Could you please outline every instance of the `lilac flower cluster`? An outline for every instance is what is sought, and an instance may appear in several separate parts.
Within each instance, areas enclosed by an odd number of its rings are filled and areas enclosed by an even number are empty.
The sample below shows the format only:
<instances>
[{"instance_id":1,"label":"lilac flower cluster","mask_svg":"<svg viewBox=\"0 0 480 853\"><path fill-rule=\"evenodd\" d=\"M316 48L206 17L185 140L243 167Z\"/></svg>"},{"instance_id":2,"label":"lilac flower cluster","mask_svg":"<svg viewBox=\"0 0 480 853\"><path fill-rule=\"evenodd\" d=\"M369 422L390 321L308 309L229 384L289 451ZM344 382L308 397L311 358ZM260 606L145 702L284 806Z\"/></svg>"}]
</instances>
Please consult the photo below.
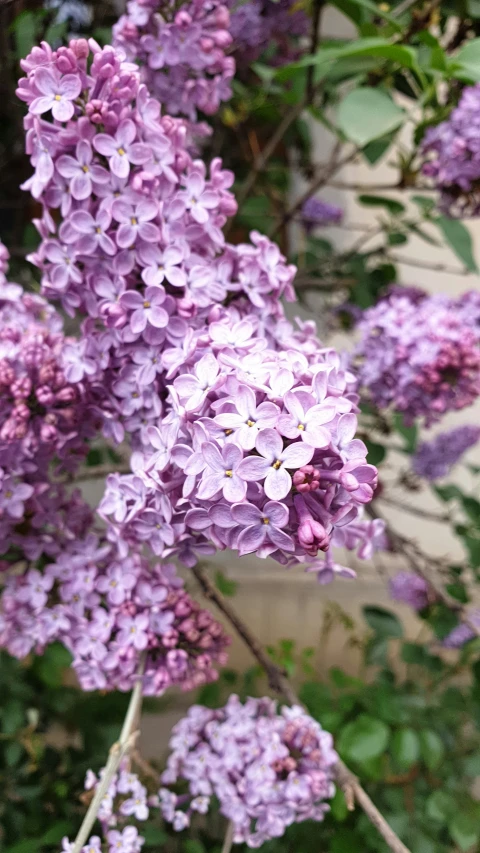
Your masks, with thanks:
<instances>
[{"instance_id":1,"label":"lilac flower cluster","mask_svg":"<svg viewBox=\"0 0 480 853\"><path fill-rule=\"evenodd\" d=\"M126 14L120 18L113 31L113 45L124 49L128 58L139 63L142 68L142 77L152 95L160 100L168 114L184 116L194 123L197 118L197 110L209 115L217 111L221 102L231 98L231 83L235 70L235 61L226 53L233 40L229 32L230 17L227 5L219 0L195 0L182 4L180 9L172 0L129 0Z\"/></svg>"},{"instance_id":2,"label":"lilac flower cluster","mask_svg":"<svg viewBox=\"0 0 480 853\"><path fill-rule=\"evenodd\" d=\"M128 691L133 688L141 654L146 654L143 681L144 695L160 695L173 684L187 691L217 678L214 663L225 665L229 639L218 622L189 597L172 564L152 565L138 553L126 553L120 542L117 548L91 531L83 539L75 538L65 545L54 561L47 563L42 572L30 567L22 574L7 575L2 592L2 611L0 615L0 645L17 657L24 657L32 651L39 653L51 642L62 642L73 656L73 666L83 690L103 689Z\"/></svg>"},{"instance_id":3,"label":"lilac flower cluster","mask_svg":"<svg viewBox=\"0 0 480 853\"><path fill-rule=\"evenodd\" d=\"M423 610L429 604L429 588L427 582L421 577L413 572L399 572L390 580L389 587L390 596L394 600L407 605L417 611Z\"/></svg>"},{"instance_id":4,"label":"lilac flower cluster","mask_svg":"<svg viewBox=\"0 0 480 853\"><path fill-rule=\"evenodd\" d=\"M98 390L87 376L72 382L70 365L79 345L76 340L63 335L61 317L40 296L25 293L20 286L8 281L8 250L0 243L0 553L14 560L23 554L28 559L37 559L42 553L57 554L63 535L65 515L70 515L72 529L79 535L85 528L86 516L84 506L79 504L78 493L67 498L62 487L53 483L52 473L73 472L88 452L88 442L99 430L103 417L98 406ZM52 528L58 534L52 537Z\"/></svg>"},{"instance_id":5,"label":"lilac flower cluster","mask_svg":"<svg viewBox=\"0 0 480 853\"><path fill-rule=\"evenodd\" d=\"M458 649L463 647L466 643L475 638L478 637L478 633L474 629L474 627L480 630L480 610L477 609L469 613L469 620L472 624L472 628L468 623L461 623L454 628L442 641L442 646L451 649Z\"/></svg>"},{"instance_id":6,"label":"lilac flower cluster","mask_svg":"<svg viewBox=\"0 0 480 853\"><path fill-rule=\"evenodd\" d=\"M480 84L464 88L458 105L452 112L447 120L434 127L428 129L422 145L422 151L425 158L422 169L424 174L432 178L440 192L441 209L453 217L478 216L480 209L479 183L480 177Z\"/></svg>"},{"instance_id":7,"label":"lilac flower cluster","mask_svg":"<svg viewBox=\"0 0 480 853\"><path fill-rule=\"evenodd\" d=\"M420 296L402 295L395 292L365 311L358 325L360 339L354 354L354 363L358 370L359 383L368 393L373 403L380 408L392 408L403 414L406 423L412 423L417 417L424 417L427 427L448 411L461 409L473 403L480 392L480 355L478 330L465 310L464 299L455 300L440 296Z\"/></svg>"},{"instance_id":8,"label":"lilac flower cluster","mask_svg":"<svg viewBox=\"0 0 480 853\"><path fill-rule=\"evenodd\" d=\"M466 451L478 443L480 439L480 428L472 425L460 426L439 434L430 441L421 443L412 459L412 467L416 474L430 481L434 481L446 476L454 465L459 461Z\"/></svg>"},{"instance_id":9,"label":"lilac flower cluster","mask_svg":"<svg viewBox=\"0 0 480 853\"><path fill-rule=\"evenodd\" d=\"M93 835L82 849L82 853L101 853L107 849L109 853L140 853L145 840L138 832L136 826L124 824L130 819L141 821L147 820L149 813L147 790L136 774L129 769L126 761L123 761L118 771L114 775L106 793L102 800L98 814L98 819L101 825L103 838ZM104 768L100 773L98 778L90 769L87 773L85 783L85 790L94 792L100 783L104 773ZM63 838L61 853L71 853L75 845L67 838Z\"/></svg>"},{"instance_id":10,"label":"lilac flower cluster","mask_svg":"<svg viewBox=\"0 0 480 853\"><path fill-rule=\"evenodd\" d=\"M301 209L301 218L302 224L306 232L310 233L317 227L323 227L341 224L344 216L344 212L342 208L328 203L318 198L310 197L303 205Z\"/></svg>"},{"instance_id":11,"label":"lilac flower cluster","mask_svg":"<svg viewBox=\"0 0 480 853\"><path fill-rule=\"evenodd\" d=\"M79 40L54 52L44 44L22 62L28 76L20 81L19 94L28 104L27 138L35 173L26 185L44 206L38 225L43 241L32 259L43 271L43 293L60 298L66 311L86 313L82 342L70 364L76 380L92 371L104 395L104 434L120 442L127 431L133 446L132 475L110 477L101 510L110 523L109 537L119 537L134 548L148 540L157 557L175 556L190 566L200 554L230 547L287 562L313 556L337 540L364 542L371 528L359 525L359 509L372 498L377 471L366 463L366 446L356 438L356 382L335 351L321 347L311 322L294 329L285 318L279 298L292 299L294 268L287 265L277 246L254 231L251 244L226 245L220 228L236 206L229 189L234 177L214 159L208 177L203 163L187 154L184 123L160 114L160 106L139 82L139 72L116 51ZM345 525L354 524L350 538Z\"/></svg>"},{"instance_id":12,"label":"lilac flower cluster","mask_svg":"<svg viewBox=\"0 0 480 853\"><path fill-rule=\"evenodd\" d=\"M299 53L299 40L308 33L310 25L308 16L296 0L249 0L245 2L230 0L231 12L230 32L233 39L232 47L237 63L241 67L255 60L265 51L269 51L269 62L276 64L281 64L293 60Z\"/></svg>"},{"instance_id":13,"label":"lilac flower cluster","mask_svg":"<svg viewBox=\"0 0 480 853\"><path fill-rule=\"evenodd\" d=\"M289 825L309 819L321 821L329 807L326 801L334 795L333 768L337 760L331 735L299 707L277 709L277 703L267 698L257 699L249 698L243 706L236 695L232 695L223 709L213 710L200 706L191 706L185 718L174 727L170 744L172 750L162 780L167 786L185 780L188 785L188 796L177 795L167 787L159 790L159 804L164 818L178 830L188 827L193 811L207 812L212 796L218 797L221 812L234 824L234 843L246 842L248 847L257 848L270 839L280 837Z\"/></svg>"}]
</instances>

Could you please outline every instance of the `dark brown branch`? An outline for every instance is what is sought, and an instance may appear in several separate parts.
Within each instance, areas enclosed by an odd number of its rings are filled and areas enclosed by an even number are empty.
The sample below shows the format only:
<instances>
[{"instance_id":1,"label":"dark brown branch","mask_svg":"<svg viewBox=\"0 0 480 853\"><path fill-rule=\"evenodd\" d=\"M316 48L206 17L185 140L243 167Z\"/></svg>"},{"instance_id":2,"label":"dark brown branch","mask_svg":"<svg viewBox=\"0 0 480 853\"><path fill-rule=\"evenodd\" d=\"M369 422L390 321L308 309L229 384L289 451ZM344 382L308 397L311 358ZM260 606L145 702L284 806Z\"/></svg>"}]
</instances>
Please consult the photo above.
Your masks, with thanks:
<instances>
[{"instance_id":1,"label":"dark brown branch","mask_svg":"<svg viewBox=\"0 0 480 853\"><path fill-rule=\"evenodd\" d=\"M440 263L432 263L401 255L395 254L390 254L389 257L393 262L415 267L453 275L457 275L466 276L470 274L469 270L465 268L458 268Z\"/></svg>"},{"instance_id":2,"label":"dark brown branch","mask_svg":"<svg viewBox=\"0 0 480 853\"><path fill-rule=\"evenodd\" d=\"M311 36L310 55L314 56L318 47L320 39L320 22L323 9L325 4L323 0L313 0L313 6L312 27ZM314 81L315 67L313 64L308 67L307 76L306 96L308 104L312 102L315 92Z\"/></svg>"},{"instance_id":3,"label":"dark brown branch","mask_svg":"<svg viewBox=\"0 0 480 853\"><path fill-rule=\"evenodd\" d=\"M427 511L420 508L405 504L398 500L395 500L382 495L377 500L384 503L389 506L395 507L402 511L406 512L421 518L432 521L444 523L450 521L449 516Z\"/></svg>"},{"instance_id":4,"label":"dark brown branch","mask_svg":"<svg viewBox=\"0 0 480 853\"><path fill-rule=\"evenodd\" d=\"M265 672L272 689L286 700L289 704L303 706L283 671L273 663L260 643L236 612L216 588L202 567L196 565L191 569L196 578L205 597L214 603L223 614L242 639ZM372 824L374 825L393 853L411 853L398 837L378 810L355 776L339 758L335 768L337 781L344 793L349 810L353 809L355 801L359 804Z\"/></svg>"}]
</instances>

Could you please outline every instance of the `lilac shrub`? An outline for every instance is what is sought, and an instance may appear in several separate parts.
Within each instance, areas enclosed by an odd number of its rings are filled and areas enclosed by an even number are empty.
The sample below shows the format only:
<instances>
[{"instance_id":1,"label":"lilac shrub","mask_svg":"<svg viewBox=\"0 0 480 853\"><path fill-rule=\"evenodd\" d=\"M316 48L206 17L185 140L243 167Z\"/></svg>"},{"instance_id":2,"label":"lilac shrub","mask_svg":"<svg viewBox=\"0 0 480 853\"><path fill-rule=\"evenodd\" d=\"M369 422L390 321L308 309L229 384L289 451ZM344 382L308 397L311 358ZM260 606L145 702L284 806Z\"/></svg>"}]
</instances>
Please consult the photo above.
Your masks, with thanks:
<instances>
[{"instance_id":1,"label":"lilac shrub","mask_svg":"<svg viewBox=\"0 0 480 853\"><path fill-rule=\"evenodd\" d=\"M41 268L43 293L60 300L66 312L84 314L82 354L77 360L78 371L97 365L94 377L105 395L104 435L120 442L127 434L134 450L131 475L110 477L100 511L109 523L109 537L135 548L149 540L157 557L177 557L188 567L200 556L228 547L289 563L311 558L337 541L358 541L370 530L360 522L361 507L372 498L377 470L366 462L366 446L355 437L357 404L356 381L334 350L320 346L313 323L290 324L285 318L279 298L293 299L294 268L287 265L277 246L254 231L251 244L227 245L220 229L236 207L229 190L234 178L214 159L208 176L203 162L192 159L185 146L185 122L160 115L160 104L149 96L137 70L117 51L74 40L67 49L36 48L22 64L28 76L19 82L19 96L30 105L26 122L28 146L35 172L26 185L44 206L38 226L43 240L31 260ZM51 102L38 97L37 73L43 82L47 70L62 99L64 76L76 94L72 117L64 122L47 120ZM353 524L357 533L349 538L345 526Z\"/></svg>"},{"instance_id":2,"label":"lilac shrub","mask_svg":"<svg viewBox=\"0 0 480 853\"><path fill-rule=\"evenodd\" d=\"M420 291L408 292L403 295L397 290L364 312L357 327L360 339L354 353L353 363L357 370L360 387L364 389L374 405L381 409L391 408L402 414L407 424L413 423L415 419L423 417L427 426L438 420L447 412L461 409L472 404L480 392L480 355L478 330L474 319L465 308L465 297L455 300L442 296L429 296Z\"/></svg>"}]
</instances>

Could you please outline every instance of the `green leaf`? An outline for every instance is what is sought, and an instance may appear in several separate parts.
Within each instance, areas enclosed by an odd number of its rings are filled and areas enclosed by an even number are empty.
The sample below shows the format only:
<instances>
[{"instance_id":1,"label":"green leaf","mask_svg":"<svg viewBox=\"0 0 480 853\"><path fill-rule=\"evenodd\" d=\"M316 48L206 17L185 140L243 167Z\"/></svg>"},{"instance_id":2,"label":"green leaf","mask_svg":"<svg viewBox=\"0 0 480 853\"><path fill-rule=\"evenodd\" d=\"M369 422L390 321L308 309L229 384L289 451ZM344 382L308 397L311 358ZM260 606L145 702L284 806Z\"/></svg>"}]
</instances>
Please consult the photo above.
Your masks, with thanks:
<instances>
[{"instance_id":1,"label":"green leaf","mask_svg":"<svg viewBox=\"0 0 480 853\"><path fill-rule=\"evenodd\" d=\"M16 741L12 741L6 745L4 750L5 760L7 767L13 767L18 764L22 756L24 751L22 745Z\"/></svg>"},{"instance_id":2,"label":"green leaf","mask_svg":"<svg viewBox=\"0 0 480 853\"><path fill-rule=\"evenodd\" d=\"M337 741L337 748L346 761L351 761L359 763L369 761L378 757L384 753L388 745L390 730L388 726L381 721L363 713L344 727Z\"/></svg>"},{"instance_id":3,"label":"green leaf","mask_svg":"<svg viewBox=\"0 0 480 853\"><path fill-rule=\"evenodd\" d=\"M480 0L467 0L466 4L467 12L470 17L476 18L480 18Z\"/></svg>"},{"instance_id":4,"label":"green leaf","mask_svg":"<svg viewBox=\"0 0 480 853\"><path fill-rule=\"evenodd\" d=\"M57 47L62 40L66 34L68 29L68 25L67 21L63 21L57 23L53 22L47 29L45 35L45 40L50 46Z\"/></svg>"},{"instance_id":5,"label":"green leaf","mask_svg":"<svg viewBox=\"0 0 480 853\"><path fill-rule=\"evenodd\" d=\"M446 824L449 819L455 812L457 807L454 798L442 790L437 790L428 797L426 805L426 815L438 823Z\"/></svg>"},{"instance_id":6,"label":"green leaf","mask_svg":"<svg viewBox=\"0 0 480 853\"><path fill-rule=\"evenodd\" d=\"M230 597L235 595L238 585L236 582L226 577L226 576L221 570L217 570L215 574L215 584L220 591L224 596Z\"/></svg>"},{"instance_id":7,"label":"green leaf","mask_svg":"<svg viewBox=\"0 0 480 853\"><path fill-rule=\"evenodd\" d=\"M453 485L449 485L445 486L434 486L433 489L436 495L444 502L450 502L451 500L458 499L463 500L463 494L459 488Z\"/></svg>"},{"instance_id":8,"label":"green leaf","mask_svg":"<svg viewBox=\"0 0 480 853\"><path fill-rule=\"evenodd\" d=\"M39 844L38 839L26 839L5 849L2 853L38 853L39 849Z\"/></svg>"},{"instance_id":9,"label":"green leaf","mask_svg":"<svg viewBox=\"0 0 480 853\"><path fill-rule=\"evenodd\" d=\"M462 506L466 514L474 523L478 528L480 520L480 502L473 498L468 496L462 497Z\"/></svg>"},{"instance_id":10,"label":"green leaf","mask_svg":"<svg viewBox=\"0 0 480 853\"><path fill-rule=\"evenodd\" d=\"M378 206L384 207L394 214L402 214L405 210L405 206L396 200L387 197L374 195L363 194L358 196L358 201L365 206L373 207Z\"/></svg>"},{"instance_id":11,"label":"green leaf","mask_svg":"<svg viewBox=\"0 0 480 853\"><path fill-rule=\"evenodd\" d=\"M374 466L378 466L384 459L386 455L386 449L380 444L367 440L365 443L367 447L368 455L368 462Z\"/></svg>"},{"instance_id":12,"label":"green leaf","mask_svg":"<svg viewBox=\"0 0 480 853\"><path fill-rule=\"evenodd\" d=\"M417 733L411 728L405 728L397 730L394 734L392 738L390 747L392 755L399 767L407 770L417 762L420 756L420 742Z\"/></svg>"},{"instance_id":13,"label":"green leaf","mask_svg":"<svg viewBox=\"0 0 480 853\"><path fill-rule=\"evenodd\" d=\"M12 25L14 33L17 57L21 58L25 57L29 54L36 42L37 19L34 13L30 11L25 11L16 17Z\"/></svg>"},{"instance_id":14,"label":"green leaf","mask_svg":"<svg viewBox=\"0 0 480 853\"><path fill-rule=\"evenodd\" d=\"M68 821L58 821L49 828L40 840L42 845L55 845L59 844L64 836L69 836L72 831L72 824Z\"/></svg>"},{"instance_id":15,"label":"green leaf","mask_svg":"<svg viewBox=\"0 0 480 853\"><path fill-rule=\"evenodd\" d=\"M459 220L449 218L445 216L441 216L434 220L447 243L459 259L470 272L478 272L478 268L473 253L473 247L471 235L465 225Z\"/></svg>"},{"instance_id":16,"label":"green leaf","mask_svg":"<svg viewBox=\"0 0 480 853\"><path fill-rule=\"evenodd\" d=\"M391 145L395 134L391 135L383 138L384 139L375 140L364 147L362 153L364 157L370 165L375 165L383 156L387 152Z\"/></svg>"},{"instance_id":17,"label":"green leaf","mask_svg":"<svg viewBox=\"0 0 480 853\"><path fill-rule=\"evenodd\" d=\"M388 232L387 239L388 245L392 246L405 245L408 241L408 237L402 232L396 231L394 232Z\"/></svg>"},{"instance_id":18,"label":"green leaf","mask_svg":"<svg viewBox=\"0 0 480 853\"><path fill-rule=\"evenodd\" d=\"M42 656L36 657L33 667L34 671L41 680L49 687L59 687L63 682L65 671L70 667L72 659L71 653L60 643L54 643L47 647Z\"/></svg>"},{"instance_id":19,"label":"green leaf","mask_svg":"<svg viewBox=\"0 0 480 853\"><path fill-rule=\"evenodd\" d=\"M428 769L432 771L441 765L445 752L444 744L438 734L432 730L423 730L419 732L420 746L420 752L423 760Z\"/></svg>"},{"instance_id":20,"label":"green leaf","mask_svg":"<svg viewBox=\"0 0 480 853\"><path fill-rule=\"evenodd\" d=\"M334 797L329 802L332 815L335 821L341 822L345 820L349 813L344 794L340 787L337 787Z\"/></svg>"},{"instance_id":21,"label":"green leaf","mask_svg":"<svg viewBox=\"0 0 480 853\"><path fill-rule=\"evenodd\" d=\"M189 839L184 842L182 847L183 853L206 853L206 849L200 841L196 840Z\"/></svg>"},{"instance_id":22,"label":"green leaf","mask_svg":"<svg viewBox=\"0 0 480 853\"><path fill-rule=\"evenodd\" d=\"M431 213L435 208L436 204L434 199L430 197L421 196L417 195L413 195L410 200L415 203L419 207L423 213L427 215Z\"/></svg>"},{"instance_id":23,"label":"green leaf","mask_svg":"<svg viewBox=\"0 0 480 853\"><path fill-rule=\"evenodd\" d=\"M477 843L480 837L480 825L477 817L470 815L460 813L455 815L449 823L448 827L450 834L455 842L462 851L467 851Z\"/></svg>"},{"instance_id":24,"label":"green leaf","mask_svg":"<svg viewBox=\"0 0 480 853\"><path fill-rule=\"evenodd\" d=\"M383 608L376 606L364 606L362 611L365 619L370 628L382 637L395 638L399 638L403 636L403 628L401 622L395 614Z\"/></svg>"},{"instance_id":25,"label":"green leaf","mask_svg":"<svg viewBox=\"0 0 480 853\"><path fill-rule=\"evenodd\" d=\"M2 732L6 734L12 734L19 729L25 724L25 709L21 701L16 699L12 699L4 704L3 709L0 709L0 719Z\"/></svg>"},{"instance_id":26,"label":"green leaf","mask_svg":"<svg viewBox=\"0 0 480 853\"><path fill-rule=\"evenodd\" d=\"M393 418L395 430L403 437L405 444L405 451L410 454L413 454L416 450L418 434L418 429L416 425L410 426L405 425L402 415L398 413L396 413Z\"/></svg>"},{"instance_id":27,"label":"green leaf","mask_svg":"<svg viewBox=\"0 0 480 853\"><path fill-rule=\"evenodd\" d=\"M163 830L156 826L151 824L142 824L142 835L145 839L145 846L154 846L158 850L160 845L166 844L168 840L168 836Z\"/></svg>"},{"instance_id":28,"label":"green leaf","mask_svg":"<svg viewBox=\"0 0 480 853\"><path fill-rule=\"evenodd\" d=\"M476 82L480 81L480 37L469 41L459 50L450 66L450 70L453 75L459 79L471 82Z\"/></svg>"},{"instance_id":29,"label":"green leaf","mask_svg":"<svg viewBox=\"0 0 480 853\"><path fill-rule=\"evenodd\" d=\"M378 139L395 130L402 124L405 116L404 111L397 106L388 94L378 88L360 87L350 92L341 102L338 111L338 126L348 139L362 147L374 140Z\"/></svg>"}]
</instances>

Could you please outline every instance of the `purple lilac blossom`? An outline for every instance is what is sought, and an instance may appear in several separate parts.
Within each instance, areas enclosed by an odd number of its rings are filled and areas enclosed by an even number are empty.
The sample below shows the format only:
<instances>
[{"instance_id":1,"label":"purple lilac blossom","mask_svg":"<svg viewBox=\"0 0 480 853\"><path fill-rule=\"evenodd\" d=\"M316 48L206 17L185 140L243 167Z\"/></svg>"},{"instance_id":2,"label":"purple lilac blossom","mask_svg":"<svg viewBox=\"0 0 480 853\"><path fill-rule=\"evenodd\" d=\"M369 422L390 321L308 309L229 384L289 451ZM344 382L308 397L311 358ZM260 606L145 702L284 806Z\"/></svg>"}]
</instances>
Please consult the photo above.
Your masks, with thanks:
<instances>
[{"instance_id":1,"label":"purple lilac blossom","mask_svg":"<svg viewBox=\"0 0 480 853\"><path fill-rule=\"evenodd\" d=\"M309 18L296 0L249 0L245 3L240 0L228 0L231 9L230 32L233 40L232 47L237 64L240 68L257 59L263 52L268 51L270 64L278 65L291 61L301 53L301 38L308 34L310 27Z\"/></svg>"},{"instance_id":2,"label":"purple lilac blossom","mask_svg":"<svg viewBox=\"0 0 480 853\"><path fill-rule=\"evenodd\" d=\"M189 690L216 679L214 664L225 664L229 640L220 624L187 594L172 564L152 565L138 553L130 553L120 541L115 547L91 528L83 538L71 538L64 542L61 552L46 565L42 573L35 569L27 569L23 575L6 576L2 592L0 619L0 645L15 657L24 657L32 651L39 655L50 642L61 642L72 653L72 664L83 690L131 690L135 683L141 652L147 652L143 681L143 695L160 695L173 685Z\"/></svg>"},{"instance_id":3,"label":"purple lilac blossom","mask_svg":"<svg viewBox=\"0 0 480 853\"><path fill-rule=\"evenodd\" d=\"M102 837L92 836L82 849L82 853L101 853L105 850L109 853L140 853L145 840L139 833L137 827L128 824L128 819L132 818L141 822L147 820L150 813L147 790L138 777L128 766L128 762L124 760L113 777L100 805L98 816ZM106 770L102 769L98 777L90 770L86 773L85 790L95 792ZM62 853L71 853L75 844L65 837L62 842Z\"/></svg>"},{"instance_id":4,"label":"purple lilac blossom","mask_svg":"<svg viewBox=\"0 0 480 853\"><path fill-rule=\"evenodd\" d=\"M466 425L453 428L436 436L430 441L421 443L412 459L412 468L416 474L430 481L434 481L446 476L454 465L460 460L464 453L480 441L480 428L472 425Z\"/></svg>"},{"instance_id":5,"label":"purple lilac blossom","mask_svg":"<svg viewBox=\"0 0 480 853\"><path fill-rule=\"evenodd\" d=\"M442 644L445 648L454 649L458 649L462 647L468 642L478 636L478 633L469 625L465 623L462 623L457 626L443 639ZM480 610L475 610L469 614L469 620L476 628L480 630Z\"/></svg>"},{"instance_id":6,"label":"purple lilac blossom","mask_svg":"<svg viewBox=\"0 0 480 853\"><path fill-rule=\"evenodd\" d=\"M214 159L208 176L204 164L187 154L185 121L160 114L160 106L140 83L139 72L116 51L79 40L54 52L44 44L21 63L28 76L20 81L18 93L29 104L37 101L36 74L49 68L53 76L76 75L81 84L73 118L63 123L27 115L27 144L36 173L26 186L44 206L38 226L43 241L31 260L42 269L44 294L59 299L67 313L87 315L82 327L83 341L72 369L78 377L94 363L98 369L92 378L104 393L104 436L120 442L127 434L133 446L132 475L110 477L101 509L113 540L119 537L135 550L148 539L158 558L176 557L188 567L201 555L236 546L245 527L253 526L232 511L243 500L263 511L267 502L280 502L287 521L284 538L265 536L256 553L261 557L271 556L283 563L298 562L341 541L366 553L372 525L361 521L362 506L372 498L377 470L366 462L366 446L356 438L357 383L336 352L319 344L313 323L298 323L296 329L286 320L279 298L293 299L294 268L287 265L277 246L253 231L250 244L226 245L221 228L237 206L229 190L234 178ZM65 158L80 163L92 194L85 199L77 168L65 178ZM296 494L297 484L309 481L308 493ZM242 537L242 553L248 540L253 551L254 536ZM170 529L167 538L150 532Z\"/></svg>"},{"instance_id":7,"label":"purple lilac blossom","mask_svg":"<svg viewBox=\"0 0 480 853\"><path fill-rule=\"evenodd\" d=\"M353 356L352 365L356 368L360 385L379 409L392 408L403 414L406 423L410 424L422 416L427 426L438 420L447 412L461 409L472 404L480 392L480 359L479 338L474 312L469 319L464 296L456 300L443 296L420 296L403 295L396 292L365 311L357 327L360 339Z\"/></svg>"},{"instance_id":8,"label":"purple lilac blossom","mask_svg":"<svg viewBox=\"0 0 480 853\"><path fill-rule=\"evenodd\" d=\"M183 115L192 122L196 122L198 110L209 115L217 111L221 103L231 97L231 82L235 69L234 58L228 55L232 40L229 30L230 18L227 5L219 0L191 0L178 9L171 0L128 0L126 14L121 17L113 30L113 45L125 50L128 59L139 63L142 69L142 78L152 94L161 101L166 112L171 115Z\"/></svg>"},{"instance_id":9,"label":"purple lilac blossom","mask_svg":"<svg viewBox=\"0 0 480 853\"><path fill-rule=\"evenodd\" d=\"M412 572L399 572L390 580L389 587L390 595L392 599L407 605L417 611L423 610L428 604L428 596L429 588L427 582L420 576Z\"/></svg>"},{"instance_id":10,"label":"purple lilac blossom","mask_svg":"<svg viewBox=\"0 0 480 853\"><path fill-rule=\"evenodd\" d=\"M302 223L307 233L311 233L316 227L324 227L332 225L337 225L342 223L344 215L343 209L317 198L311 197L302 206L300 215Z\"/></svg>"},{"instance_id":11,"label":"purple lilac blossom","mask_svg":"<svg viewBox=\"0 0 480 853\"><path fill-rule=\"evenodd\" d=\"M480 211L479 181L480 173L480 85L464 88L458 105L451 113L448 119L427 130L422 146L422 151L425 158L422 170L425 175L432 178L440 194L440 205L442 210L451 217L465 218L467 216L478 216Z\"/></svg>"},{"instance_id":12,"label":"purple lilac blossom","mask_svg":"<svg viewBox=\"0 0 480 853\"><path fill-rule=\"evenodd\" d=\"M202 810L207 810L213 795L220 801L220 810L234 825L234 843L246 843L249 848L257 848L270 839L280 837L288 826L308 819L322 821L329 808L327 801L334 795L333 769L337 759L331 735L298 706L278 710L277 703L268 698L248 699L243 705L234 694L223 709L213 710L200 706L192 706L185 717L172 730L171 753L161 780L168 786L183 780L188 783L188 797L177 796L167 787L160 789L158 800L164 819L180 830L188 826L193 812L198 809L198 798L202 798Z\"/></svg>"}]
</instances>

